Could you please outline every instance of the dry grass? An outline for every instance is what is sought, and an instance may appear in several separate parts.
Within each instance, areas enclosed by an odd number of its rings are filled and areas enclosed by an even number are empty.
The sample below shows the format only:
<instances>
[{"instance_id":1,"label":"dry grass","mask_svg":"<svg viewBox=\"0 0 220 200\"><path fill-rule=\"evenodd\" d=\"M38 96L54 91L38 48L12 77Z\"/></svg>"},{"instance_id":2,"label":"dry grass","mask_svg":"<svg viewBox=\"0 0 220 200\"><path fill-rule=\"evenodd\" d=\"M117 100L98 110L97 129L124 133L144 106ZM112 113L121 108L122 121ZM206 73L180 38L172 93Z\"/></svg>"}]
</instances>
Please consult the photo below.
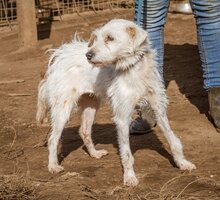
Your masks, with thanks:
<instances>
[{"instance_id":1,"label":"dry grass","mask_svg":"<svg viewBox=\"0 0 220 200\"><path fill-rule=\"evenodd\" d=\"M212 199L212 200L220 198L220 185L218 182L211 178L203 177L196 176L189 173L184 173L181 175L173 178L168 181L162 186L160 190L159 197L160 200L171 199L179 200L192 199L196 200L199 199Z\"/></svg>"},{"instance_id":2,"label":"dry grass","mask_svg":"<svg viewBox=\"0 0 220 200\"><path fill-rule=\"evenodd\" d=\"M32 182L26 177L19 175L9 175L5 176L0 176L0 200L35 200L37 199L36 186L34 186Z\"/></svg>"},{"instance_id":3,"label":"dry grass","mask_svg":"<svg viewBox=\"0 0 220 200\"><path fill-rule=\"evenodd\" d=\"M220 200L220 184L216 181L211 178L196 176L192 174L188 173L184 173L174 177L167 181L160 187L159 185L152 188L148 186L144 188L127 188L123 187L119 189L114 189L111 194L115 197L111 199L122 200L205 200L209 199L214 200Z\"/></svg>"}]
</instances>

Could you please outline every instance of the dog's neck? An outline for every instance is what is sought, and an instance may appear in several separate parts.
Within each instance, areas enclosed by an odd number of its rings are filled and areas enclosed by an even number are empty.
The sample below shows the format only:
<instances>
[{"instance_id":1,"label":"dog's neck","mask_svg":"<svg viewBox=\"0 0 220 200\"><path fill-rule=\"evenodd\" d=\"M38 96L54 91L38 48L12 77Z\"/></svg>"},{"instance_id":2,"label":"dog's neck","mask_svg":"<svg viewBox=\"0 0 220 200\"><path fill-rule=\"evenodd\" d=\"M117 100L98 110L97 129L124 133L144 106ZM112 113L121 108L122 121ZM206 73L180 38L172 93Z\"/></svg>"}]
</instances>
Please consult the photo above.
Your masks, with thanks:
<instances>
[{"instance_id":1,"label":"dog's neck","mask_svg":"<svg viewBox=\"0 0 220 200\"><path fill-rule=\"evenodd\" d=\"M121 70L126 71L135 66L142 60L145 54L143 51L141 54L135 54L132 56L124 57L118 60L116 64L116 70Z\"/></svg>"},{"instance_id":2,"label":"dog's neck","mask_svg":"<svg viewBox=\"0 0 220 200\"><path fill-rule=\"evenodd\" d=\"M129 54L120 58L116 61L115 69L118 70L123 71L127 71L136 66L137 66L137 64L143 60L144 56L148 53L150 53L150 49L148 47L144 46L141 47L131 54Z\"/></svg>"}]
</instances>

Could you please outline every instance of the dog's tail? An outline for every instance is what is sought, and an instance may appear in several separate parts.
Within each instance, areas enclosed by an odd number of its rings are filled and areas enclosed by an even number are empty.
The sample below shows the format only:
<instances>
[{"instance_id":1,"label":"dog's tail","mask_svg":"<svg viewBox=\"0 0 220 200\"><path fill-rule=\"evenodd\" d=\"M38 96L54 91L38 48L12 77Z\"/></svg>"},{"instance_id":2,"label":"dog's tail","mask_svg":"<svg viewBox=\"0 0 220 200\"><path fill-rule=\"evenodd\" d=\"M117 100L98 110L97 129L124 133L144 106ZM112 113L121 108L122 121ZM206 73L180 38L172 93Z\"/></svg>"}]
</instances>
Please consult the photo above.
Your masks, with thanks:
<instances>
[{"instance_id":1,"label":"dog's tail","mask_svg":"<svg viewBox=\"0 0 220 200\"><path fill-rule=\"evenodd\" d=\"M38 88L38 98L37 107L36 120L38 124L41 124L45 122L45 119L47 119L48 105L47 101L46 84L46 79L44 79L40 81Z\"/></svg>"}]
</instances>

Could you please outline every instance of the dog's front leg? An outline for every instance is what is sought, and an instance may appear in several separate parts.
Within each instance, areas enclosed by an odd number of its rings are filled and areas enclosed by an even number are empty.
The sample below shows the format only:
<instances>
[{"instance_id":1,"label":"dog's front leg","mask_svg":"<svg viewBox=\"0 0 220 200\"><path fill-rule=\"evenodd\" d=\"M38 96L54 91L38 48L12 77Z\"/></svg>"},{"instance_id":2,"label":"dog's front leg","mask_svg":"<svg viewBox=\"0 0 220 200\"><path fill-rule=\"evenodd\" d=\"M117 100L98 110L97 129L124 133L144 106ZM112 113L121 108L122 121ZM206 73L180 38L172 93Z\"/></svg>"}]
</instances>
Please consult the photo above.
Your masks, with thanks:
<instances>
[{"instance_id":1,"label":"dog's front leg","mask_svg":"<svg viewBox=\"0 0 220 200\"><path fill-rule=\"evenodd\" d=\"M148 98L149 102L153 110L154 110L157 122L164 134L164 135L168 142L170 146L173 157L176 164L181 170L189 170L196 169L196 166L189 161L185 159L184 153L183 152L183 148L180 139L175 135L170 126L169 123L167 116L166 109L166 104L165 100L163 103L163 99L165 99L165 93L161 92L159 92L155 89L154 89L149 93Z\"/></svg>"},{"instance_id":2,"label":"dog's front leg","mask_svg":"<svg viewBox=\"0 0 220 200\"><path fill-rule=\"evenodd\" d=\"M131 152L130 148L129 137L129 126L131 118L131 114L133 109L132 105L128 103L127 104L124 102L130 98L126 98L126 100L121 100L123 101L118 100L114 101L112 106L113 108L114 118L113 118L117 128L118 139L119 147L119 151L123 168L124 172L124 185L130 186L134 186L138 185L138 180L136 177L133 167L134 163L134 159Z\"/></svg>"}]
</instances>

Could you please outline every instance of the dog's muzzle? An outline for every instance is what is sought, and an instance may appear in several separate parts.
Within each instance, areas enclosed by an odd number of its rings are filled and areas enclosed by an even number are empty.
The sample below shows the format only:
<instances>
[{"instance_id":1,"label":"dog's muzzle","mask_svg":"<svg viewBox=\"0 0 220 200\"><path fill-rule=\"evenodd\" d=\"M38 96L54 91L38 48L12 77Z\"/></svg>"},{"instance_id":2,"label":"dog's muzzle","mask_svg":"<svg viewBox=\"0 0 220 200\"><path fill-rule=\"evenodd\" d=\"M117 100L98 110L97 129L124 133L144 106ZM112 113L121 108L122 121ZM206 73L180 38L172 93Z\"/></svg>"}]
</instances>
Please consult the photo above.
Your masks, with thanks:
<instances>
[{"instance_id":1,"label":"dog's muzzle","mask_svg":"<svg viewBox=\"0 0 220 200\"><path fill-rule=\"evenodd\" d=\"M86 56L89 61L94 57L95 53L91 51L88 51L86 54Z\"/></svg>"}]
</instances>

